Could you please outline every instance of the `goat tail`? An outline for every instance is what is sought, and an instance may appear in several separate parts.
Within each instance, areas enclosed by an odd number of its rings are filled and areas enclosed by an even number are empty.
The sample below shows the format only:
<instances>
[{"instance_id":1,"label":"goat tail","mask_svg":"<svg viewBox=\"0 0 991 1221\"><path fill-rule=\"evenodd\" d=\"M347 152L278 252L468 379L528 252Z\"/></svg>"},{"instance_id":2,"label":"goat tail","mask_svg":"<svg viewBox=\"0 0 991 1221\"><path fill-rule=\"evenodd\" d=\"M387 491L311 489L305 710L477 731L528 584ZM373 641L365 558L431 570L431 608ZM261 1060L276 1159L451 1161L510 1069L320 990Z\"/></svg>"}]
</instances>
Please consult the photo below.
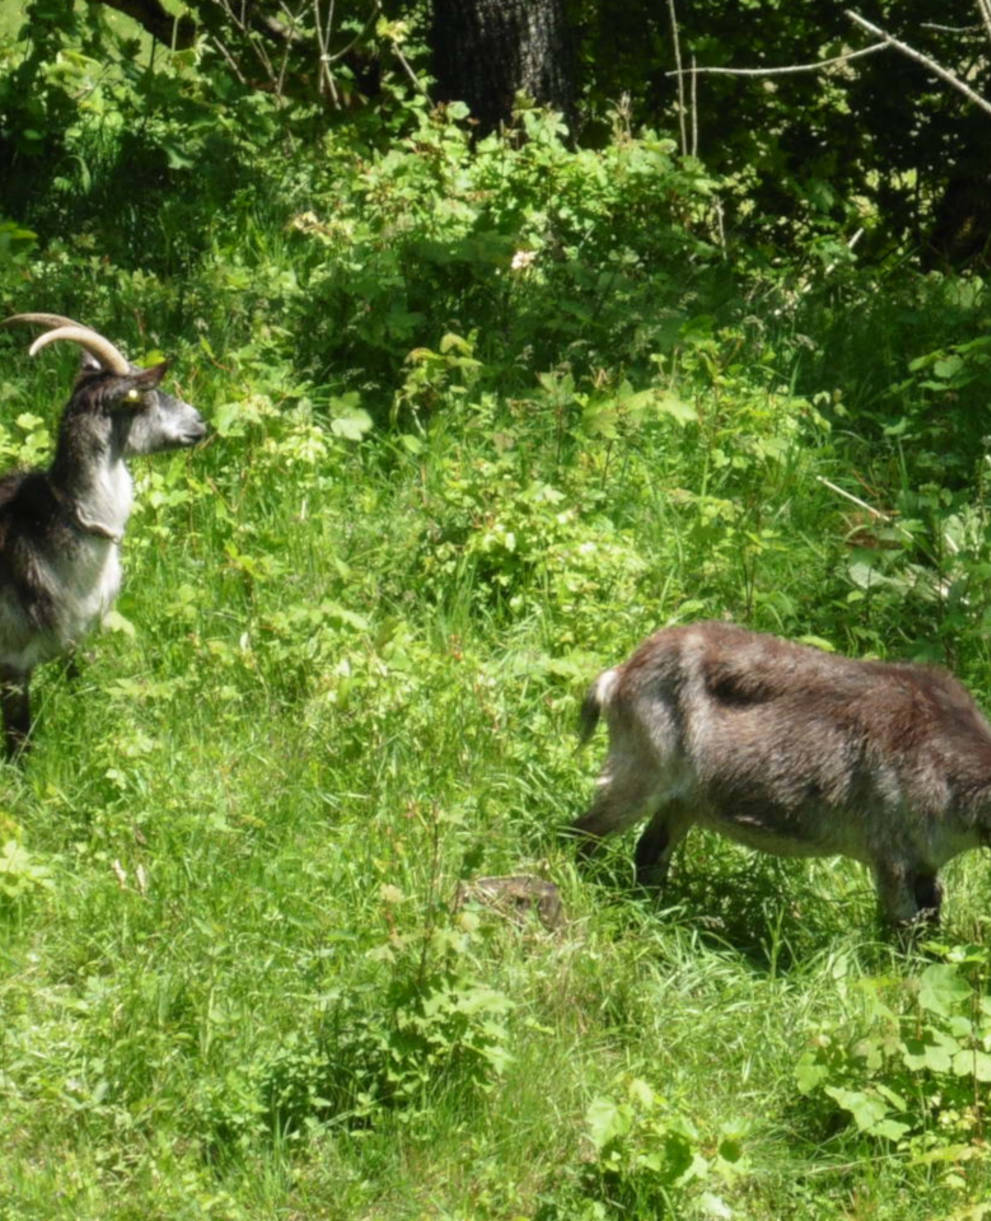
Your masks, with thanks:
<instances>
[{"instance_id":1,"label":"goat tail","mask_svg":"<svg viewBox=\"0 0 991 1221\"><path fill-rule=\"evenodd\" d=\"M580 710L579 725L579 746L584 746L594 733L602 712L610 703L619 677L619 669L610 669L601 673L588 690Z\"/></svg>"}]
</instances>

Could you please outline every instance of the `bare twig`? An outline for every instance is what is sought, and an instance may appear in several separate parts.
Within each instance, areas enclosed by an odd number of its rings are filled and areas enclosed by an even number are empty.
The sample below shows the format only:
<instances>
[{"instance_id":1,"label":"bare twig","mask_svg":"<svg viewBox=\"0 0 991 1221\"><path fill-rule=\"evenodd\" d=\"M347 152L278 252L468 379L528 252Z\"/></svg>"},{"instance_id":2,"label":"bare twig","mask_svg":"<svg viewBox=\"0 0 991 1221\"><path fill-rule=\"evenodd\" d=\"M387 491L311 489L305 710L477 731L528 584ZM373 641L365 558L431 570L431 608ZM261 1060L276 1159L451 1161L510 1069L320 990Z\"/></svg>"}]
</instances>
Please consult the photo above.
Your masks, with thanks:
<instances>
[{"instance_id":1,"label":"bare twig","mask_svg":"<svg viewBox=\"0 0 991 1221\"><path fill-rule=\"evenodd\" d=\"M971 33L981 28L976 24L967 26L957 27L950 26L933 22L921 22L920 28L943 33L949 33L957 35Z\"/></svg>"},{"instance_id":2,"label":"bare twig","mask_svg":"<svg viewBox=\"0 0 991 1221\"><path fill-rule=\"evenodd\" d=\"M678 108L682 155L687 155L688 151L684 86L684 74L682 68L680 41L674 0L668 0L668 5L672 32L678 84Z\"/></svg>"},{"instance_id":3,"label":"bare twig","mask_svg":"<svg viewBox=\"0 0 991 1221\"><path fill-rule=\"evenodd\" d=\"M318 90L319 94L328 93L334 106L339 106L339 99L333 75L330 70L331 56L329 50L329 45L333 22L333 0L329 3L326 23L322 20L320 0L314 0L313 5L314 22L316 31L318 48Z\"/></svg>"},{"instance_id":4,"label":"bare twig","mask_svg":"<svg viewBox=\"0 0 991 1221\"><path fill-rule=\"evenodd\" d=\"M928 70L951 85L984 111L991 114L991 103L984 98L958 77L927 55L887 33L851 10L847 10L845 15L856 24L874 35L882 38L886 43L923 66ZM978 0L982 5L983 15L983 0Z\"/></svg>"},{"instance_id":5,"label":"bare twig","mask_svg":"<svg viewBox=\"0 0 991 1221\"><path fill-rule=\"evenodd\" d=\"M397 41L393 38L391 41L393 54L396 56L408 79L416 91L423 94L425 91L423 86L417 77L408 61L402 52Z\"/></svg>"},{"instance_id":6,"label":"bare twig","mask_svg":"<svg viewBox=\"0 0 991 1221\"><path fill-rule=\"evenodd\" d=\"M695 70L696 62L693 54L692 59L691 90L691 153L693 157L697 156L698 150L698 76Z\"/></svg>"},{"instance_id":7,"label":"bare twig","mask_svg":"<svg viewBox=\"0 0 991 1221\"><path fill-rule=\"evenodd\" d=\"M289 24L286 28L286 37L278 79L276 83L277 97L284 98L285 82L292 46L296 39L296 27L301 16L291 12L283 1L280 6Z\"/></svg>"},{"instance_id":8,"label":"bare twig","mask_svg":"<svg viewBox=\"0 0 991 1221\"><path fill-rule=\"evenodd\" d=\"M991 39L991 0L977 0L978 11L989 39Z\"/></svg>"},{"instance_id":9,"label":"bare twig","mask_svg":"<svg viewBox=\"0 0 991 1221\"><path fill-rule=\"evenodd\" d=\"M215 36L210 40L226 62L228 66L242 87L247 87L247 80L238 65L221 40Z\"/></svg>"},{"instance_id":10,"label":"bare twig","mask_svg":"<svg viewBox=\"0 0 991 1221\"><path fill-rule=\"evenodd\" d=\"M892 520L888 515L872 506L862 499L852 494L823 476L819 475L815 479L831 491L850 501L873 517L881 521L888 522Z\"/></svg>"},{"instance_id":11,"label":"bare twig","mask_svg":"<svg viewBox=\"0 0 991 1221\"><path fill-rule=\"evenodd\" d=\"M848 62L889 48L888 42L884 41L862 49L813 63L786 66L775 68L751 68L693 67L688 71L694 75L706 74L711 75L717 74L735 76L770 76L819 71L830 66ZM677 73L667 73L666 75L676 75L681 73L680 66Z\"/></svg>"}]
</instances>

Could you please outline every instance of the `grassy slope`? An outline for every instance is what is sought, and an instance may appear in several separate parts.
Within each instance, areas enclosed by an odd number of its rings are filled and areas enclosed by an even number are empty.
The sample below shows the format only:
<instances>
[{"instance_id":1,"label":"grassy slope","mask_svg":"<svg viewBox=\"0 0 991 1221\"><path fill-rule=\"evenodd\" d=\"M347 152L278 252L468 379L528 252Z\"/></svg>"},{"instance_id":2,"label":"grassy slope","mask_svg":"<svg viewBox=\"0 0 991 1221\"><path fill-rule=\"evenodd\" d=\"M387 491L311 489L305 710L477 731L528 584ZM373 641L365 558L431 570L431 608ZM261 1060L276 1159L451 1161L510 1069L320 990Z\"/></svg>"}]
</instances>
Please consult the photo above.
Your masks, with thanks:
<instances>
[{"instance_id":1,"label":"grassy slope","mask_svg":"<svg viewBox=\"0 0 991 1221\"><path fill-rule=\"evenodd\" d=\"M947 1096L926 1115L916 1144L860 1131L822 1091L800 1092L795 1067L810 1048L850 1046L884 1025L869 1000L886 987L908 1013L927 962L876 940L869 878L849 862L777 863L700 835L687 841L661 906L629 893L631 843L617 843L595 876L579 876L559 831L587 802L600 747L576 756L572 728L584 682L668 618L723 614L850 649L918 644L943 611L906 584L866 596L847 573L854 516L816 477L845 480L857 442L830 437L807 406L776 389L788 376L733 339L697 341L715 372L660 379L692 412L620 409L613 435L600 414L622 400L621 372L581 382L585 405L537 388L540 368L511 371L525 389L507 401L461 383L449 363L417 390L425 429L375 429L360 443L333 434L334 399L308 403L290 363L272 363L269 330L292 324L266 306L299 270L283 233L253 230L249 239L277 251L263 281L246 242L191 285L177 373L184 391L219 427L205 448L142 465L119 610L129 624L95 638L76 681L51 668L37 679L38 730L29 762L0 772L0 976L0 1217L57 1218L578 1218L680 1216L933 1218L983 1200L989 1179L980 1158L920 1158L958 1144L980 1155L984 1101ZM561 885L568 921L557 934L452 909L459 878L504 872L542 873ZM63 252L63 280L44 263L30 291L60 284L65 296L37 303L116 327L155 309L155 281L86 261L78 278ZM45 421L71 373L50 354L32 365L13 344L5 348L5 421L29 410ZM989 888L976 854L948 869L950 945L980 942ZM199 346L199 319L229 277L230 335L212 320L213 361ZM887 337L874 333L862 366L831 369L818 390L856 384ZM959 666L978 691L991 689L986 659L972 647ZM10 454L45 440L30 419L13 425ZM262 351L234 345L242 321ZM856 1072L838 1069L826 1082L857 1086ZM595 1148L611 1114L615 1137ZM918 1096L939 1090L920 1072Z\"/></svg>"},{"instance_id":2,"label":"grassy slope","mask_svg":"<svg viewBox=\"0 0 991 1221\"><path fill-rule=\"evenodd\" d=\"M869 881L854 865L773 863L700 837L683 852L664 912L624 893L630 845L618 845L600 881L575 877L571 851L554 833L585 801L595 764L571 751L577 684L547 664L551 656L613 661L623 628L573 641L573 621L536 597L518 618L499 609L476 571L455 574L441 599L418 570L419 513L436 521L446 509L438 490L454 469L467 478L480 458L452 428L412 461L381 438L339 445L304 467L286 460L295 426L271 419L242 438L216 438L206 450L145 467L143 497L127 546L128 587L119 607L136 631L102 634L76 683L49 669L40 682L38 738L27 766L3 772L5 827L48 872L42 886L14 867L24 891L3 906L1 1210L8 1217L560 1217L609 1215L613 1192L624 1215L655 1216L661 1196L643 1169L589 1186L584 1114L594 1096L621 1098L631 1076L661 1092L664 1113L689 1117L708 1151L726 1120L740 1121L748 1162L739 1174L680 1191L677 1215L719 1215L716 1195L739 1216L930 1217L980 1187L943 1188L940 1170L909 1170L892 1146L865 1147L796 1092L794 1062L821 1023L842 1025L861 976L921 970L874 941ZM420 1084L403 1079L402 1105L361 1110L383 1060L368 1038L386 1030L408 984L441 978L490 988L513 1003L497 1042L512 1054L503 1074L473 1090L459 1074L456 1021L443 1023ZM540 870L562 885L569 923L557 934L450 917L450 900L459 875ZM951 870L953 934L975 936L987 891L976 859ZM674 613L679 598L643 582L642 626ZM659 545L650 512L628 524L635 551ZM205 408L228 392L221 379L199 381ZM604 482L606 498L622 497L631 467ZM679 592L694 574L675 570L666 577ZM399 1050L398 1074L424 1063ZM633 467L664 460L643 447ZM793 547L792 569L817 557ZM677 540L668 540L663 563L676 564ZM458 944L436 948L444 928Z\"/></svg>"}]
</instances>

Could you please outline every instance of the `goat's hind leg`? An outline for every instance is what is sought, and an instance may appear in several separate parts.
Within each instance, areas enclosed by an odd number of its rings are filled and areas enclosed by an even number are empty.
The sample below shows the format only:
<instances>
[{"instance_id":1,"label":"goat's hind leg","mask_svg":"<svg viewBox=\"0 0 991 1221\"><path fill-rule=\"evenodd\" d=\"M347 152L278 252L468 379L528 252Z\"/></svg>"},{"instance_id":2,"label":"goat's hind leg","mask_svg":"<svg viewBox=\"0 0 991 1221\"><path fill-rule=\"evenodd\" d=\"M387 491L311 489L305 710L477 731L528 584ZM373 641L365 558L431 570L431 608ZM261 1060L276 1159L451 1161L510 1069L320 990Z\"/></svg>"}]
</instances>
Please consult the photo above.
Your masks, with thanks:
<instances>
[{"instance_id":1,"label":"goat's hind leg","mask_svg":"<svg viewBox=\"0 0 991 1221\"><path fill-rule=\"evenodd\" d=\"M913 886L918 912L915 920L932 928L936 927L939 923L943 892L942 886L935 872L927 872L916 873L913 882Z\"/></svg>"},{"instance_id":2,"label":"goat's hind leg","mask_svg":"<svg viewBox=\"0 0 991 1221\"><path fill-rule=\"evenodd\" d=\"M4 754L9 761L17 758L26 747L30 729L29 675L22 674L5 667L0 667L0 710L2 714L4 734Z\"/></svg>"},{"instance_id":3,"label":"goat's hind leg","mask_svg":"<svg viewBox=\"0 0 991 1221\"><path fill-rule=\"evenodd\" d=\"M605 837L628 829L646 814L650 819L637 844L635 855L637 884L649 887L659 887L665 879L672 852L694 821L681 801L668 795L664 777L659 770L617 765L609 760L598 782L598 791L590 809L572 824L571 832L580 838L579 855L586 859L594 854Z\"/></svg>"},{"instance_id":4,"label":"goat's hind leg","mask_svg":"<svg viewBox=\"0 0 991 1221\"><path fill-rule=\"evenodd\" d=\"M915 868L903 862L875 863L874 870L882 916L893 927L908 930L938 926L942 899L942 888L935 871L929 868Z\"/></svg>"},{"instance_id":5,"label":"goat's hind leg","mask_svg":"<svg viewBox=\"0 0 991 1221\"><path fill-rule=\"evenodd\" d=\"M572 824L569 831L580 840L578 850L580 856L587 858L594 854L604 838L623 831L633 825L643 814L657 807L656 780L641 770L615 767L608 761L597 783L597 793L589 810Z\"/></svg>"}]
</instances>

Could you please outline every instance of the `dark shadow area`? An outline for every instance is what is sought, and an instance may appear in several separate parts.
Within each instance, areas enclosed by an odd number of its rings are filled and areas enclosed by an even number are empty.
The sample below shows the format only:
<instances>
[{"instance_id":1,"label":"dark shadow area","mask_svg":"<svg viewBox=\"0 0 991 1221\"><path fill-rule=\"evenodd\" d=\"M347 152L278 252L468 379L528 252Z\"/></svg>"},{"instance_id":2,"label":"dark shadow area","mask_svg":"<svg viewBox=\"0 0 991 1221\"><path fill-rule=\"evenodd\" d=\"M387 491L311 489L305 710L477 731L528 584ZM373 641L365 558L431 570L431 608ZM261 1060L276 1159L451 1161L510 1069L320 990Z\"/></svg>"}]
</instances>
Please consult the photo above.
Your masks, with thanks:
<instances>
[{"instance_id":1,"label":"dark shadow area","mask_svg":"<svg viewBox=\"0 0 991 1221\"><path fill-rule=\"evenodd\" d=\"M667 883L658 891L637 886L633 873L632 836L603 848L601 854L579 864L583 877L602 893L604 901L634 901L643 908L655 910L659 920L672 920L693 931L705 945L740 954L757 970L779 972L816 956L842 935L858 929L866 940L876 940L882 955L886 946L901 947L897 935L881 927L869 875L863 870L862 887L845 886L843 893L830 893L832 878L825 876L826 864L759 854L696 831L675 853Z\"/></svg>"}]
</instances>

